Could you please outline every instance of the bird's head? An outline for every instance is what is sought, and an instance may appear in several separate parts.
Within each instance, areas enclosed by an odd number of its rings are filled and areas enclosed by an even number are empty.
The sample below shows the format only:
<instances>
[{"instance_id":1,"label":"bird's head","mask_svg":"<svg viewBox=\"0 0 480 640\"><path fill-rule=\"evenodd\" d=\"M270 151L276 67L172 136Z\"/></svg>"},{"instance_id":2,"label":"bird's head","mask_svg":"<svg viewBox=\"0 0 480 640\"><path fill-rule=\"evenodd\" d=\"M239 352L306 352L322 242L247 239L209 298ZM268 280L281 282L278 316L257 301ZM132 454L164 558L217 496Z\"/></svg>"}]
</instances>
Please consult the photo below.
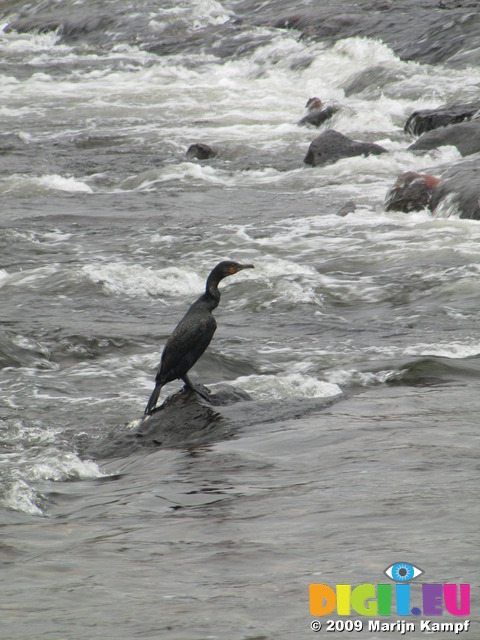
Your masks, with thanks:
<instances>
[{"instance_id":1,"label":"bird's head","mask_svg":"<svg viewBox=\"0 0 480 640\"><path fill-rule=\"evenodd\" d=\"M212 274L215 272L219 279L221 279L234 274L244 269L250 268L254 268L254 265L250 264L242 264L232 261L223 261L218 264L213 270Z\"/></svg>"},{"instance_id":2,"label":"bird's head","mask_svg":"<svg viewBox=\"0 0 480 640\"><path fill-rule=\"evenodd\" d=\"M232 261L222 261L211 272L207 280L207 291L212 292L223 278L230 276L244 269L255 267L251 264L242 264Z\"/></svg>"},{"instance_id":3,"label":"bird's head","mask_svg":"<svg viewBox=\"0 0 480 640\"><path fill-rule=\"evenodd\" d=\"M211 308L214 309L220 299L220 294L218 287L219 282L224 278L232 275L246 268L254 268L253 264L242 264L232 261L222 261L212 271L208 277L206 284L206 293L211 299L215 300L215 306Z\"/></svg>"}]
</instances>

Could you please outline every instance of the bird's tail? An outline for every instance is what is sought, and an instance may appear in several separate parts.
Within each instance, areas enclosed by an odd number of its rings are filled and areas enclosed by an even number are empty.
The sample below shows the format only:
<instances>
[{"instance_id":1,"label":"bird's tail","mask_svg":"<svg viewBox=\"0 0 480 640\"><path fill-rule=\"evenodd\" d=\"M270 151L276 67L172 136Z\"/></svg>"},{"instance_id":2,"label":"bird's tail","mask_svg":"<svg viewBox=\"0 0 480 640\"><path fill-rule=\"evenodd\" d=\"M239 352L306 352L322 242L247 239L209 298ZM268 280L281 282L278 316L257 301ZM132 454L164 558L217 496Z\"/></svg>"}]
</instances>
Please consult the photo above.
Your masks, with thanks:
<instances>
[{"instance_id":1,"label":"bird's tail","mask_svg":"<svg viewBox=\"0 0 480 640\"><path fill-rule=\"evenodd\" d=\"M145 409L144 415L150 415L155 407L157 403L160 393L161 389L163 385L157 383L149 399Z\"/></svg>"}]
</instances>

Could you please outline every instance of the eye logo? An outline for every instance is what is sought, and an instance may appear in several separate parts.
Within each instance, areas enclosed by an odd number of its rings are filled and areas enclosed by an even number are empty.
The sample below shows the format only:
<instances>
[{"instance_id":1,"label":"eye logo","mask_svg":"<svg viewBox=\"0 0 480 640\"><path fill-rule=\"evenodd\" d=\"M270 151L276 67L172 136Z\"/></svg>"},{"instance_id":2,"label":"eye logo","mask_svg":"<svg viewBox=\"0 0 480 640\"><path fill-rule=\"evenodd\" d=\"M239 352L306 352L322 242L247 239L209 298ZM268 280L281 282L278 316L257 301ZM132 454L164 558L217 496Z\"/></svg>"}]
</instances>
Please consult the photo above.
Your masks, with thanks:
<instances>
[{"instance_id":1,"label":"eye logo","mask_svg":"<svg viewBox=\"0 0 480 640\"><path fill-rule=\"evenodd\" d=\"M424 573L424 571L417 567L411 564L404 562L398 562L391 565L386 569L384 573L390 578L395 581L401 583L405 583L410 581L414 579Z\"/></svg>"}]
</instances>

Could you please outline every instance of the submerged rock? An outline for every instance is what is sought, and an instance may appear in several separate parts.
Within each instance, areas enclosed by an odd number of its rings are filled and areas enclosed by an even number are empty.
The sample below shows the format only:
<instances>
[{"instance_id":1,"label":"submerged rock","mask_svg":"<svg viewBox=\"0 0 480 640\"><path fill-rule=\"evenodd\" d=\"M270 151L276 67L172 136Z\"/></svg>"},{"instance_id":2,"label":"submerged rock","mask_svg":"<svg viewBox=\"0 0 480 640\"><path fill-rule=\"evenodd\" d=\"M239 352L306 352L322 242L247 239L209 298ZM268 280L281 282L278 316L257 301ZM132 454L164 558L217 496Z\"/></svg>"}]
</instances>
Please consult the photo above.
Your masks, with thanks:
<instances>
[{"instance_id":1,"label":"submerged rock","mask_svg":"<svg viewBox=\"0 0 480 640\"><path fill-rule=\"evenodd\" d=\"M334 130L327 130L313 140L304 159L304 163L313 166L318 166L335 162L343 158L358 156L379 155L388 151L382 147L374 143L361 142L353 140Z\"/></svg>"},{"instance_id":2,"label":"submerged rock","mask_svg":"<svg viewBox=\"0 0 480 640\"><path fill-rule=\"evenodd\" d=\"M350 213L352 213L356 211L356 203L352 200L350 200L345 203L336 213L337 216L344 217Z\"/></svg>"},{"instance_id":3,"label":"submerged rock","mask_svg":"<svg viewBox=\"0 0 480 640\"><path fill-rule=\"evenodd\" d=\"M369 97L376 96L380 96L382 92L388 84L402 80L406 78L406 70L392 69L387 66L375 65L359 72L352 77L344 89L345 96L366 92Z\"/></svg>"},{"instance_id":4,"label":"submerged rock","mask_svg":"<svg viewBox=\"0 0 480 640\"><path fill-rule=\"evenodd\" d=\"M480 102L456 105L446 105L433 109L426 109L414 111L407 120L403 130L417 136L432 130L454 124L460 123L466 120L471 120L475 113L480 110Z\"/></svg>"},{"instance_id":5,"label":"submerged rock","mask_svg":"<svg viewBox=\"0 0 480 640\"><path fill-rule=\"evenodd\" d=\"M473 120L451 125L438 129L432 130L424 134L413 144L407 149L415 151L422 151L434 149L443 146L455 146L463 156L471 155L480 151L480 119Z\"/></svg>"},{"instance_id":6,"label":"submerged rock","mask_svg":"<svg viewBox=\"0 0 480 640\"><path fill-rule=\"evenodd\" d=\"M414 171L410 171L402 174L398 177L396 183L388 193L386 197L385 207L387 211L394 210L406 212L417 211L429 206L431 199L433 190L441 183L440 179L428 174L420 174Z\"/></svg>"},{"instance_id":7,"label":"submerged rock","mask_svg":"<svg viewBox=\"0 0 480 640\"><path fill-rule=\"evenodd\" d=\"M128 455L149 448L164 447L168 448L200 446L228 439L234 436L240 427L238 421L245 411L245 407L252 405L252 410L257 418L251 396L247 393L229 385L216 385L214 393L201 385L197 385L209 397L208 401L190 389L185 387L169 397L149 415L123 426L118 426L103 437L94 441L80 441L78 447L81 455L87 458L104 459Z\"/></svg>"},{"instance_id":8,"label":"submerged rock","mask_svg":"<svg viewBox=\"0 0 480 640\"><path fill-rule=\"evenodd\" d=\"M196 143L189 146L187 150L186 155L188 159L198 159L202 160L211 158L216 156L217 152L213 148L208 145L204 143Z\"/></svg>"}]
</instances>

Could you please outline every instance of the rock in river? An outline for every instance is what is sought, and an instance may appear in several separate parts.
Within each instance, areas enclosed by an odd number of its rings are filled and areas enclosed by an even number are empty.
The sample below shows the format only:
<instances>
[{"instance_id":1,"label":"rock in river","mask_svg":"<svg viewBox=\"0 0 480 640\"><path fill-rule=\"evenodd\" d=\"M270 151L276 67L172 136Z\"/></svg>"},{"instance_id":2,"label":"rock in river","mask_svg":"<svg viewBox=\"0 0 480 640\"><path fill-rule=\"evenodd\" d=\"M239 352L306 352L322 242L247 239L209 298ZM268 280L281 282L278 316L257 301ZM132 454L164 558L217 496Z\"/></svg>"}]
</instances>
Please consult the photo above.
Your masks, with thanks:
<instances>
[{"instance_id":1,"label":"rock in river","mask_svg":"<svg viewBox=\"0 0 480 640\"><path fill-rule=\"evenodd\" d=\"M318 166L335 162L343 158L357 156L379 155L388 151L379 145L373 143L363 142L353 140L334 130L331 129L324 132L319 136L313 140L304 159L304 163L313 166Z\"/></svg>"}]
</instances>

